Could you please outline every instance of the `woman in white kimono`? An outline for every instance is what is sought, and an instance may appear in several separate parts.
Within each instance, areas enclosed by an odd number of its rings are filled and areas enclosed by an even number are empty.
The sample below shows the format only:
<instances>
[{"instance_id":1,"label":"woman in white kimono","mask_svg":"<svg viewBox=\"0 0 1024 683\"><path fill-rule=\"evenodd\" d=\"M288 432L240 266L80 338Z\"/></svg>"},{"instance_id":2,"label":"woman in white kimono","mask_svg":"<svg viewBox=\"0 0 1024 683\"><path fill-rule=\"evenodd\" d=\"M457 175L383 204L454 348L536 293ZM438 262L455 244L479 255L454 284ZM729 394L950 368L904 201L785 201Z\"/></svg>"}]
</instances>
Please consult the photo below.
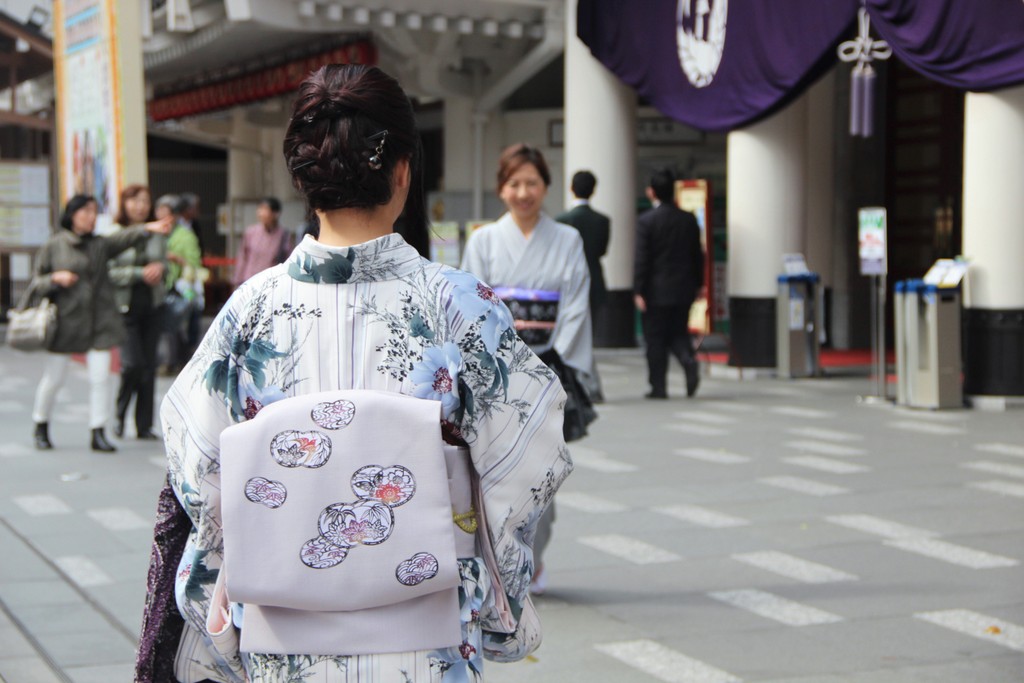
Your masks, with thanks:
<instances>
[{"instance_id":1,"label":"woman in white kimono","mask_svg":"<svg viewBox=\"0 0 1024 683\"><path fill-rule=\"evenodd\" d=\"M319 221L319 238L305 237L286 262L251 278L234 293L166 397L161 412L169 462L170 495L162 497L136 680L156 680L171 666L161 654L174 639L174 624L158 612L175 607L184 618L172 674L178 681L273 682L315 680L323 683L481 681L482 658L508 662L527 656L540 642L539 622L528 595L535 525L572 466L562 435L564 394L556 377L515 334L511 315L488 287L469 274L425 260L417 250L427 246L420 145L411 104L396 81L374 67L329 64L313 74L301 85L284 143L284 155L294 183ZM207 624L224 546L220 518L220 432L255 415L268 403L289 397L338 389L375 389L439 401L442 415L438 438L467 447L483 510L477 509L476 556L459 558L461 641L439 649L395 652L384 635L374 654L312 652L281 655L244 652L211 637ZM170 517L182 509L188 515L187 540L180 561L168 541L177 533ZM237 625L248 606L232 604L230 621ZM457 533L472 533L474 520L456 519ZM404 238L392 230L404 208ZM173 599L169 608L162 589L173 580ZM345 632L338 632L338 652L345 652Z\"/></svg>"},{"instance_id":2,"label":"woman in white kimono","mask_svg":"<svg viewBox=\"0 0 1024 683\"><path fill-rule=\"evenodd\" d=\"M577 378L593 367L589 297L590 279L580 233L570 226L558 223L543 212L543 202L551 182L549 169L540 151L521 143L506 148L499 159L497 190L508 211L497 221L481 227L469 235L461 267L489 284L511 309L519 335L559 376L567 395L564 430L566 442L586 436L586 426L596 418L589 396ZM553 504L540 522L535 549L536 573L532 587L533 593L542 593L545 588L542 554L549 540L555 513Z\"/></svg>"}]
</instances>

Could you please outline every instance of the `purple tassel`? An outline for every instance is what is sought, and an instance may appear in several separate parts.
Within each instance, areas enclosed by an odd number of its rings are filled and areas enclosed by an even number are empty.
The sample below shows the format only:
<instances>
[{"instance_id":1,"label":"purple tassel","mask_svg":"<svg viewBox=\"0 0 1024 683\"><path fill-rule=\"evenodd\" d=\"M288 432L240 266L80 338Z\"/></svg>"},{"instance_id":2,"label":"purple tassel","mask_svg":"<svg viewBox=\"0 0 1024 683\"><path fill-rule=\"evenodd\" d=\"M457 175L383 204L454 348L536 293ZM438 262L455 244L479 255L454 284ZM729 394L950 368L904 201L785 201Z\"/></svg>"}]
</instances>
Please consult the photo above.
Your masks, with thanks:
<instances>
[{"instance_id":1,"label":"purple tassel","mask_svg":"<svg viewBox=\"0 0 1024 683\"><path fill-rule=\"evenodd\" d=\"M874 103L874 92L876 76L874 71L870 64L866 64L861 79L861 84L863 91L861 98L861 104L863 108L861 120L861 135L866 138L871 137L873 133Z\"/></svg>"},{"instance_id":2,"label":"purple tassel","mask_svg":"<svg viewBox=\"0 0 1024 683\"><path fill-rule=\"evenodd\" d=\"M863 79L862 68L860 63L851 70L850 93L850 136L857 136L861 135L863 124L862 90L861 86Z\"/></svg>"}]
</instances>

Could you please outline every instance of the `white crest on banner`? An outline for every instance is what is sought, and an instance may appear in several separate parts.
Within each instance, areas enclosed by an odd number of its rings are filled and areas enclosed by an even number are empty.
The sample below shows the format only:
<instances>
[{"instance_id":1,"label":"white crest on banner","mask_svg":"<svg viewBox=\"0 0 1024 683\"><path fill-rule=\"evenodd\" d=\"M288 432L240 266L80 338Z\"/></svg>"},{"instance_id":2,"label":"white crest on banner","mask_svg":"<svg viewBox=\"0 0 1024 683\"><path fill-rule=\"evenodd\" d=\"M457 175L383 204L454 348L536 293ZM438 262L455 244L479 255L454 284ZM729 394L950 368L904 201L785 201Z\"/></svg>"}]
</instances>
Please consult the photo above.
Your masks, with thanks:
<instances>
[{"instance_id":1,"label":"white crest on banner","mask_svg":"<svg viewBox=\"0 0 1024 683\"><path fill-rule=\"evenodd\" d=\"M728 5L728 0L679 0L677 13L676 32L678 52L682 68L691 84L699 88L707 87L712 81L719 67L725 44L726 24Z\"/></svg>"}]
</instances>

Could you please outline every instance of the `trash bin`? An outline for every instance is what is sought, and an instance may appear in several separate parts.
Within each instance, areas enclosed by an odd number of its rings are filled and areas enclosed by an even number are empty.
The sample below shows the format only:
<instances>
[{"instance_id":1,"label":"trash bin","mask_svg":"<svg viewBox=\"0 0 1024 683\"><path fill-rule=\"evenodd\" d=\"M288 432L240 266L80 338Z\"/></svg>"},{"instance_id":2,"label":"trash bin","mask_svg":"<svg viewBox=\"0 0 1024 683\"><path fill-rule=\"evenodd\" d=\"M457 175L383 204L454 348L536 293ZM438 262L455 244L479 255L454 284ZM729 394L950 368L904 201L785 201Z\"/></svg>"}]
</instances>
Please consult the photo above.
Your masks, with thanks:
<instances>
[{"instance_id":1,"label":"trash bin","mask_svg":"<svg viewBox=\"0 0 1024 683\"><path fill-rule=\"evenodd\" d=\"M960 287L940 287L935 284L921 284L917 286L913 300L916 308L915 323L916 344L909 334L909 324L907 340L911 355L908 359L909 379L909 405L913 407L937 409L962 407L963 403L961 376L961 320ZM910 298L909 289L905 297Z\"/></svg>"},{"instance_id":2,"label":"trash bin","mask_svg":"<svg viewBox=\"0 0 1024 683\"><path fill-rule=\"evenodd\" d=\"M793 378L816 376L820 375L820 349L819 332L822 322L822 307L820 301L819 275L813 272L778 275L777 324L777 376Z\"/></svg>"},{"instance_id":3,"label":"trash bin","mask_svg":"<svg viewBox=\"0 0 1024 683\"><path fill-rule=\"evenodd\" d=\"M914 401L915 371L918 362L919 330L919 292L924 286L922 279L910 279L897 282L894 286L895 352L897 383L897 392L896 401L897 405L910 406Z\"/></svg>"}]
</instances>

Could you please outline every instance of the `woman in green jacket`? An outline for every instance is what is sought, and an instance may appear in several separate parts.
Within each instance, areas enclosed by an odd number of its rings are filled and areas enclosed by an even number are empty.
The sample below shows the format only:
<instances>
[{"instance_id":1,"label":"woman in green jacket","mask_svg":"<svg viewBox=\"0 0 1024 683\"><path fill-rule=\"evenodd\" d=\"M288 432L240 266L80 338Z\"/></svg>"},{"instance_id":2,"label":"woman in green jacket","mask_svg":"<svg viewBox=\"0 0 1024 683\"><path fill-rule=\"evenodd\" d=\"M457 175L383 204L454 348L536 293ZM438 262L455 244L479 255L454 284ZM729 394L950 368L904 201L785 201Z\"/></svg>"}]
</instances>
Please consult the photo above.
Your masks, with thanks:
<instances>
[{"instance_id":1,"label":"woman in green jacket","mask_svg":"<svg viewBox=\"0 0 1024 683\"><path fill-rule=\"evenodd\" d=\"M135 396L135 422L137 439L154 440L160 438L153 433L155 381L157 366L157 347L163 328L163 307L166 290L164 281L167 271L166 251L168 239L162 235L150 235L143 248L128 248L109 262L109 276L115 287L115 300L124 322L125 336L121 348L121 379L115 404L116 416L114 434L123 438L125 421L131 401ZM122 189L119 213L115 221L119 232L152 219L152 203L149 189L145 185L133 184Z\"/></svg>"},{"instance_id":2,"label":"woman in green jacket","mask_svg":"<svg viewBox=\"0 0 1024 683\"><path fill-rule=\"evenodd\" d=\"M57 328L43 374L36 393L33 411L35 446L40 449L52 449L48 428L57 393L64 381L71 353L85 353L90 382L90 425L92 432L91 446L93 450L107 452L116 450L105 438L104 427L110 413L108 386L111 348L120 342L123 334L121 317L114 300L114 289L109 278L107 264L110 259L131 246L142 247L150 233L166 234L170 228L170 221L157 221L125 230L108 237L94 236L98 207L95 197L77 194L69 200L61 219L61 228L42 247L36 257L35 276L31 286L37 291L45 292L58 308Z\"/></svg>"}]
</instances>

